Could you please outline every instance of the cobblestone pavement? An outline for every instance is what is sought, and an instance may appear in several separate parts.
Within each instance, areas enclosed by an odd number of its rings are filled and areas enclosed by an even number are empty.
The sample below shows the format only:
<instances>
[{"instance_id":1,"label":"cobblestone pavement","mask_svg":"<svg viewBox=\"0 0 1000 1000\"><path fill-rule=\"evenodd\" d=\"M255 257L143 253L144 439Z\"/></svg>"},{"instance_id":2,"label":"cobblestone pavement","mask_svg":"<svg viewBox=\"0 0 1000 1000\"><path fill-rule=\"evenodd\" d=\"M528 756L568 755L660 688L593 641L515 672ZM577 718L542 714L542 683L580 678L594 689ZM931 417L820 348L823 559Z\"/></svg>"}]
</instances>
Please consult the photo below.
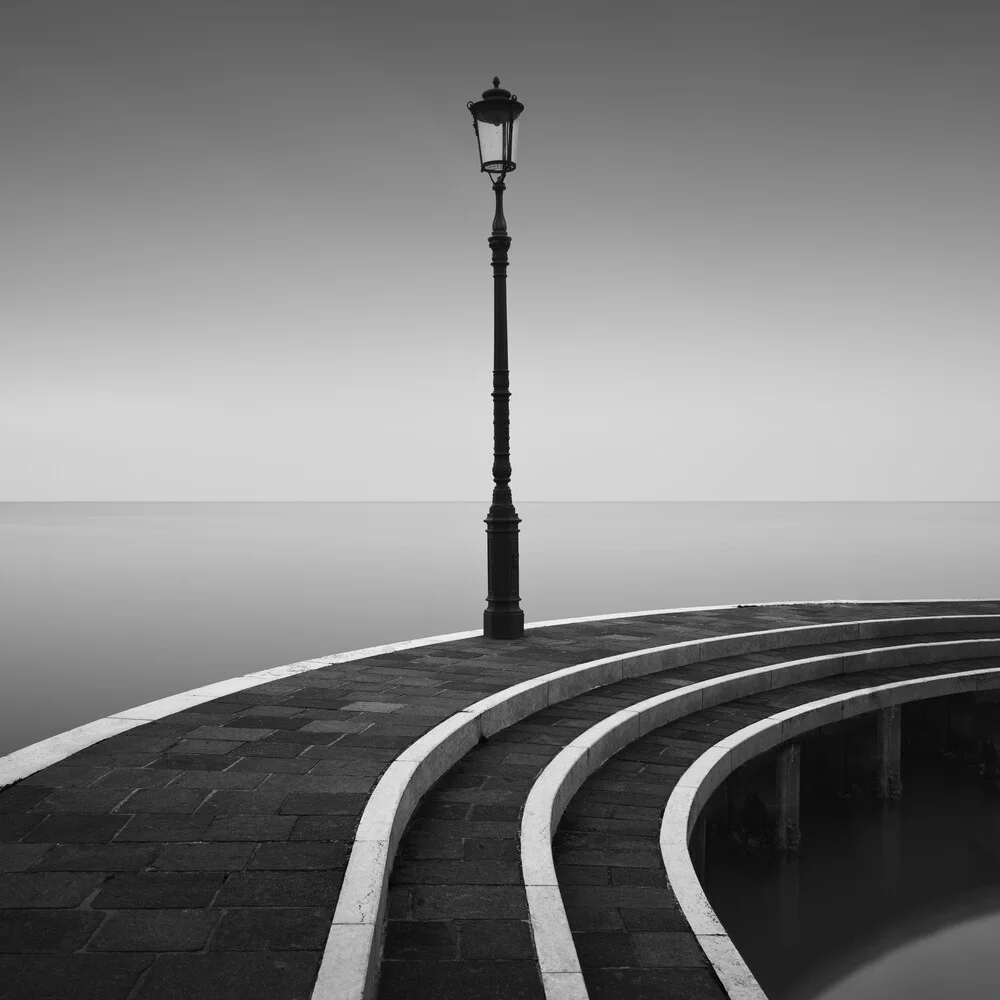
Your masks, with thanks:
<instances>
[{"instance_id":1,"label":"cobblestone pavement","mask_svg":"<svg viewBox=\"0 0 1000 1000\"><path fill-rule=\"evenodd\" d=\"M672 641L816 622L956 613L1000 613L999 602L757 607L589 622L529 630L524 640L501 642L472 638L337 664L237 692L103 741L0 791L0 1000L175 1000L306 1000L311 992L357 822L378 776L402 749L454 712L502 688L571 664ZM532 778L571 735L622 703L605 691L586 706L556 706L478 747L429 795L411 824L393 876L382 996L539 996L517 859L518 812ZM420 980L429 991L415 994L410 984Z\"/></svg>"}]
</instances>

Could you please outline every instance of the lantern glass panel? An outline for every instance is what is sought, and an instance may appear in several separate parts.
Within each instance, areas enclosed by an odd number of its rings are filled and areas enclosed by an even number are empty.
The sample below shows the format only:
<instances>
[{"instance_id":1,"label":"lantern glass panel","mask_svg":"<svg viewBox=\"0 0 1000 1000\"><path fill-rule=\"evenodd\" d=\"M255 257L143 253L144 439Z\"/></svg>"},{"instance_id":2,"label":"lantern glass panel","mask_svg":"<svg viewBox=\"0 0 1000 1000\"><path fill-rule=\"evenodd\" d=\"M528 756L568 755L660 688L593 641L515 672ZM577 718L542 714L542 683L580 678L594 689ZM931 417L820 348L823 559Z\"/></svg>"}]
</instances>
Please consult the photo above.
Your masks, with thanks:
<instances>
[{"instance_id":1,"label":"lantern glass panel","mask_svg":"<svg viewBox=\"0 0 1000 1000\"><path fill-rule=\"evenodd\" d=\"M512 123L508 118L495 125L480 119L478 126L480 149L483 169L494 175L513 170L516 164L519 119L515 118Z\"/></svg>"}]
</instances>

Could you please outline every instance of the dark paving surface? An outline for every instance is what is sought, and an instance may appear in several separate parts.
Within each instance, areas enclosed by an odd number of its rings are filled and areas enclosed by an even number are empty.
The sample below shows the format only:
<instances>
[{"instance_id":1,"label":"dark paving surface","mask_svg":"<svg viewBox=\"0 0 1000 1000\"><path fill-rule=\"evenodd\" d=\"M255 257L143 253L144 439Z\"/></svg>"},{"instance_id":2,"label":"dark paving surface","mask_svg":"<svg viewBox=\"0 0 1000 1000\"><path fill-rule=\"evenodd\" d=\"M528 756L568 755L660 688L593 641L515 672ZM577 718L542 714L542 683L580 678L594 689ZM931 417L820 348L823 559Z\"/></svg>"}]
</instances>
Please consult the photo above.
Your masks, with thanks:
<instances>
[{"instance_id":1,"label":"dark paving surface","mask_svg":"<svg viewBox=\"0 0 1000 1000\"><path fill-rule=\"evenodd\" d=\"M239 692L110 738L0 792L0 1000L206 998L305 1000L310 995L357 821L377 777L398 753L439 721L496 690L569 664L681 639L815 622L954 613L1000 613L997 601L898 605L838 605L740 609L611 620L531 630L524 640L504 643L475 638L334 665ZM484 772L476 783L476 761L464 760L467 799L426 801L413 828L460 857L421 857L409 837L394 879L390 931L382 990L384 996L537 996L537 971L525 952L524 899L517 870L516 841L522 786L556 752L566 734L592 720L555 711L552 718L533 722L549 732L499 734L482 747L503 762L502 774ZM619 704L612 695L593 696L592 710L604 714ZM407 870L407 866L443 861L444 866ZM414 981L432 989L414 994Z\"/></svg>"},{"instance_id":2,"label":"dark paving surface","mask_svg":"<svg viewBox=\"0 0 1000 1000\"><path fill-rule=\"evenodd\" d=\"M568 805L553 842L554 859L568 917L591 1000L642 1000L667 996L689 996L704 1000L725 1000L726 996L685 920L666 877L658 842L663 811L680 776L707 747L768 715L821 698L875 684L1000 665L1000 656L842 675L767 692L706 709L659 728L620 751L586 781Z\"/></svg>"}]
</instances>

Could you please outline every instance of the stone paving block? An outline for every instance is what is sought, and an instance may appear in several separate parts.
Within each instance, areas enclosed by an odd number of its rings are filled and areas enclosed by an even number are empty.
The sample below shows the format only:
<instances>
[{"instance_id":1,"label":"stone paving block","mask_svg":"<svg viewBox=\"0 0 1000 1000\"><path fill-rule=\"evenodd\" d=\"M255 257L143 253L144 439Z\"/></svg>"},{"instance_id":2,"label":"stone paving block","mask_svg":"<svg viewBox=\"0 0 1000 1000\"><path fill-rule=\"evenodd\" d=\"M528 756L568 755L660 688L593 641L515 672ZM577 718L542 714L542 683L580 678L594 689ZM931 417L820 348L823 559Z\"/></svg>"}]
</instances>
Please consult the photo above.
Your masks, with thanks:
<instances>
[{"instance_id":1,"label":"stone paving block","mask_svg":"<svg viewBox=\"0 0 1000 1000\"><path fill-rule=\"evenodd\" d=\"M314 908L292 907L271 909L254 907L229 910L222 918L209 947L210 951L234 951L253 952L323 950L334 913L332 908Z\"/></svg>"},{"instance_id":2,"label":"stone paving block","mask_svg":"<svg viewBox=\"0 0 1000 1000\"><path fill-rule=\"evenodd\" d=\"M344 710L349 712L392 713L397 711L406 707L403 703L381 702L375 701L354 701L343 706Z\"/></svg>"},{"instance_id":3,"label":"stone paving block","mask_svg":"<svg viewBox=\"0 0 1000 1000\"><path fill-rule=\"evenodd\" d=\"M230 815L235 814L258 815L274 815L289 792L283 786L283 781L273 788L262 788L253 791L225 790L216 791L199 805L196 815Z\"/></svg>"},{"instance_id":4,"label":"stone paving block","mask_svg":"<svg viewBox=\"0 0 1000 1000\"><path fill-rule=\"evenodd\" d=\"M24 871L42 857L50 848L50 844L21 844L0 844L0 873L4 873Z\"/></svg>"},{"instance_id":5,"label":"stone paving block","mask_svg":"<svg viewBox=\"0 0 1000 1000\"><path fill-rule=\"evenodd\" d=\"M650 844L647 849L637 851L629 848L617 848L613 846L599 847L592 849L559 849L559 861L568 865L594 865L653 869L658 870L662 868L663 863L656 844Z\"/></svg>"},{"instance_id":6,"label":"stone paving block","mask_svg":"<svg viewBox=\"0 0 1000 1000\"><path fill-rule=\"evenodd\" d=\"M207 796L207 792L200 789L168 788L157 788L153 789L139 789L127 798L120 808L122 812L137 813L167 813L188 814L193 813L196 808Z\"/></svg>"},{"instance_id":7,"label":"stone paving block","mask_svg":"<svg viewBox=\"0 0 1000 1000\"><path fill-rule=\"evenodd\" d=\"M610 870L605 866L579 866L561 863L558 868L558 880L560 885L609 885L611 881Z\"/></svg>"},{"instance_id":8,"label":"stone paving block","mask_svg":"<svg viewBox=\"0 0 1000 1000\"><path fill-rule=\"evenodd\" d=\"M623 932L585 932L572 934L581 966L587 968L630 967L636 965L636 956L633 948L631 935Z\"/></svg>"},{"instance_id":9,"label":"stone paving block","mask_svg":"<svg viewBox=\"0 0 1000 1000\"><path fill-rule=\"evenodd\" d=\"M189 755L212 756L239 754L246 744L220 740L202 740L182 739L172 746L168 752L172 755Z\"/></svg>"},{"instance_id":10,"label":"stone paving block","mask_svg":"<svg viewBox=\"0 0 1000 1000\"><path fill-rule=\"evenodd\" d=\"M103 919L103 914L71 909L36 909L0 909L0 953L72 952L84 946ZM0 997L4 992L4 985L0 981Z\"/></svg>"},{"instance_id":11,"label":"stone paving block","mask_svg":"<svg viewBox=\"0 0 1000 1000\"><path fill-rule=\"evenodd\" d=\"M459 958L458 937L458 923L454 921L415 921L389 920L387 924L383 958L384 962L407 959L430 961L454 961Z\"/></svg>"},{"instance_id":12,"label":"stone paving block","mask_svg":"<svg viewBox=\"0 0 1000 1000\"><path fill-rule=\"evenodd\" d=\"M149 763L148 767L156 769L203 771L217 770L221 771L234 764L234 759L224 755L178 753L158 756Z\"/></svg>"},{"instance_id":13,"label":"stone paving block","mask_svg":"<svg viewBox=\"0 0 1000 1000\"><path fill-rule=\"evenodd\" d=\"M167 908L187 908L208 907L225 878L221 872L169 872L116 873L105 882L90 904L94 909Z\"/></svg>"},{"instance_id":14,"label":"stone paving block","mask_svg":"<svg viewBox=\"0 0 1000 1000\"><path fill-rule=\"evenodd\" d=\"M306 720L293 718L294 711L285 706L281 706L283 710L290 713L284 717L274 717L268 718L261 716L241 715L223 724L223 728L230 728L235 729L240 728L265 730L271 732L286 730L298 730L304 726Z\"/></svg>"},{"instance_id":15,"label":"stone paving block","mask_svg":"<svg viewBox=\"0 0 1000 1000\"><path fill-rule=\"evenodd\" d=\"M129 753L162 752L176 743L177 739L188 730L182 728L177 736L160 736L146 735L140 736L134 735L138 730L132 730L121 735L107 739L98 744L99 752L112 754L116 756L121 753ZM148 723L138 729L144 731L153 724Z\"/></svg>"},{"instance_id":16,"label":"stone paving block","mask_svg":"<svg viewBox=\"0 0 1000 1000\"><path fill-rule=\"evenodd\" d=\"M410 746L420 734L416 737L411 733L396 731L386 731L374 732L369 730L360 733L343 735L337 742L337 747L366 748L384 748L398 750L402 750ZM320 738L314 742L324 742Z\"/></svg>"},{"instance_id":17,"label":"stone paving block","mask_svg":"<svg viewBox=\"0 0 1000 1000\"><path fill-rule=\"evenodd\" d=\"M92 784L104 774L108 773L108 767L99 765L84 766L62 765L53 765L25 777L19 784L24 786L39 785L55 788L64 787L86 787Z\"/></svg>"},{"instance_id":18,"label":"stone paving block","mask_svg":"<svg viewBox=\"0 0 1000 1000\"><path fill-rule=\"evenodd\" d=\"M464 838L491 838L508 839L518 837L520 833L518 821L505 823L485 821L441 820L429 818L413 819L411 829L422 834Z\"/></svg>"},{"instance_id":19,"label":"stone paving block","mask_svg":"<svg viewBox=\"0 0 1000 1000\"><path fill-rule=\"evenodd\" d=\"M226 773L243 773L247 772L264 775L269 774L304 774L315 764L315 760L299 759L294 756L290 757L276 757L261 755L253 755L237 760Z\"/></svg>"},{"instance_id":20,"label":"stone paving block","mask_svg":"<svg viewBox=\"0 0 1000 1000\"><path fill-rule=\"evenodd\" d=\"M598 969L585 968L584 977L591 998L627 997L631 1000L663 1000L668 997L672 1000L728 1000L728 996L709 969L665 969L659 970L602 968Z\"/></svg>"},{"instance_id":21,"label":"stone paving block","mask_svg":"<svg viewBox=\"0 0 1000 1000\"><path fill-rule=\"evenodd\" d=\"M521 804L515 805L473 805L469 813L469 820L474 821L507 822L515 822L519 820L522 808Z\"/></svg>"},{"instance_id":22,"label":"stone paving block","mask_svg":"<svg viewBox=\"0 0 1000 1000\"><path fill-rule=\"evenodd\" d=\"M689 930L687 921L679 907L621 907L619 912L626 928L631 932L644 932L685 931Z\"/></svg>"},{"instance_id":23,"label":"stone paving block","mask_svg":"<svg viewBox=\"0 0 1000 1000\"><path fill-rule=\"evenodd\" d=\"M472 960L535 961L535 950L528 921L514 920L485 919L485 920L461 920L459 938L462 961Z\"/></svg>"},{"instance_id":24,"label":"stone paving block","mask_svg":"<svg viewBox=\"0 0 1000 1000\"><path fill-rule=\"evenodd\" d=\"M60 766L68 765L73 766L88 766L105 765L109 767L144 767L162 755L154 752L143 752L115 753L98 749L100 744L85 750L71 755L61 762Z\"/></svg>"},{"instance_id":25,"label":"stone paving block","mask_svg":"<svg viewBox=\"0 0 1000 1000\"><path fill-rule=\"evenodd\" d=\"M619 931L625 929L625 925L619 911L613 908L591 907L577 907L573 912L573 929L580 932L596 932Z\"/></svg>"},{"instance_id":26,"label":"stone paving block","mask_svg":"<svg viewBox=\"0 0 1000 1000\"><path fill-rule=\"evenodd\" d=\"M128 790L117 788L87 788L83 789L63 788L55 790L49 795L34 804L31 808L32 812L47 813L65 812L77 814L90 813L107 814L129 794Z\"/></svg>"},{"instance_id":27,"label":"stone paving block","mask_svg":"<svg viewBox=\"0 0 1000 1000\"><path fill-rule=\"evenodd\" d=\"M43 821L45 814L19 814L13 813L0 815L0 843L14 843L20 840Z\"/></svg>"},{"instance_id":28,"label":"stone paving block","mask_svg":"<svg viewBox=\"0 0 1000 1000\"><path fill-rule=\"evenodd\" d=\"M339 741L346 734L309 732L300 730L289 730L285 729L268 736L253 744L263 752L273 745L297 745L300 751L311 745L318 745L325 746ZM240 744L241 748L252 744ZM239 752L243 752L242 748Z\"/></svg>"},{"instance_id":29,"label":"stone paving block","mask_svg":"<svg viewBox=\"0 0 1000 1000\"><path fill-rule=\"evenodd\" d=\"M252 954L233 952L211 952L207 954L179 955L164 955L157 958L150 973L135 996L134 1000L274 1000L310 1000L311 989L322 952L293 953L281 951Z\"/></svg>"},{"instance_id":30,"label":"stone paving block","mask_svg":"<svg viewBox=\"0 0 1000 1000\"><path fill-rule=\"evenodd\" d=\"M370 727L371 723L349 720L317 719L301 725L301 732L328 734L345 733L359 733Z\"/></svg>"},{"instance_id":31,"label":"stone paving block","mask_svg":"<svg viewBox=\"0 0 1000 1000\"><path fill-rule=\"evenodd\" d=\"M251 790L257 788L266 778L266 774L255 771L244 771L228 770L223 772L215 771L183 771L170 781L170 787L201 788L208 790Z\"/></svg>"},{"instance_id":32,"label":"stone paving block","mask_svg":"<svg viewBox=\"0 0 1000 1000\"><path fill-rule=\"evenodd\" d=\"M293 792L288 795L280 808L280 812L285 816L290 815L324 814L329 815L358 815L363 808L367 795L351 793Z\"/></svg>"},{"instance_id":33,"label":"stone paving block","mask_svg":"<svg viewBox=\"0 0 1000 1000\"><path fill-rule=\"evenodd\" d=\"M252 906L278 907L293 906L329 906L336 900L342 880L342 872L335 870L321 871L266 871L238 872L228 875L213 905L226 908Z\"/></svg>"},{"instance_id":34,"label":"stone paving block","mask_svg":"<svg viewBox=\"0 0 1000 1000\"><path fill-rule=\"evenodd\" d=\"M662 866L656 867L629 867L613 865L610 868L612 886L642 886L667 888L668 884L665 871Z\"/></svg>"},{"instance_id":35,"label":"stone paving block","mask_svg":"<svg viewBox=\"0 0 1000 1000\"><path fill-rule=\"evenodd\" d=\"M192 816L166 813L158 815L136 815L130 818L128 823L118 833L114 839L116 843L127 842L141 842L150 843L196 841L202 839L212 820L210 815L203 815Z\"/></svg>"},{"instance_id":36,"label":"stone paving block","mask_svg":"<svg viewBox=\"0 0 1000 1000\"><path fill-rule=\"evenodd\" d=\"M483 860L506 861L518 861L520 857L518 841L513 838L500 839L492 838L466 838L461 841L461 857L466 860L474 861ZM442 857L452 855L436 855ZM426 855L430 857L435 855Z\"/></svg>"},{"instance_id":37,"label":"stone paving block","mask_svg":"<svg viewBox=\"0 0 1000 1000\"><path fill-rule=\"evenodd\" d=\"M352 842L357 822L357 818L353 816L336 816L317 815L297 817L288 841L341 841Z\"/></svg>"},{"instance_id":38,"label":"stone paving block","mask_svg":"<svg viewBox=\"0 0 1000 1000\"><path fill-rule=\"evenodd\" d=\"M306 748L306 744L288 741L276 741L262 740L258 742L239 745L239 754L245 757L251 757L255 756L272 758L277 757L295 758ZM317 743L322 742L321 738L317 739Z\"/></svg>"},{"instance_id":39,"label":"stone paving block","mask_svg":"<svg viewBox=\"0 0 1000 1000\"><path fill-rule=\"evenodd\" d=\"M165 871L234 871L244 869L254 850L254 843L227 843L215 844L193 843L179 843L165 846L155 858L154 868Z\"/></svg>"},{"instance_id":40,"label":"stone paving block","mask_svg":"<svg viewBox=\"0 0 1000 1000\"><path fill-rule=\"evenodd\" d=\"M646 887L638 887L566 886L562 892L564 904L568 910L579 906L593 906L613 908L630 908L663 907L665 899L669 899L666 894L658 889Z\"/></svg>"},{"instance_id":41,"label":"stone paving block","mask_svg":"<svg viewBox=\"0 0 1000 1000\"><path fill-rule=\"evenodd\" d=\"M397 897L395 911L390 907L390 918L427 920L440 919L528 919L527 902L523 886L486 886L436 885L432 886L401 886L399 890L408 890L406 897Z\"/></svg>"},{"instance_id":42,"label":"stone paving block","mask_svg":"<svg viewBox=\"0 0 1000 1000\"><path fill-rule=\"evenodd\" d=\"M375 762L370 763L360 762L356 765L346 764L341 762L319 760L305 777L322 776L336 778L330 784L328 791L340 793L367 794L373 790L386 766Z\"/></svg>"},{"instance_id":43,"label":"stone paving block","mask_svg":"<svg viewBox=\"0 0 1000 1000\"><path fill-rule=\"evenodd\" d=\"M93 768L103 772L94 783L94 788L113 787L120 787L131 789L161 787L182 774L181 770L157 769L133 767L120 767L111 769L105 768Z\"/></svg>"},{"instance_id":44,"label":"stone paving block","mask_svg":"<svg viewBox=\"0 0 1000 1000\"><path fill-rule=\"evenodd\" d=\"M465 803L447 803L425 798L418 806L414 817L415 821L435 820L442 821L459 821L464 820L469 812L469 805Z\"/></svg>"},{"instance_id":45,"label":"stone paving block","mask_svg":"<svg viewBox=\"0 0 1000 1000\"><path fill-rule=\"evenodd\" d=\"M76 907L105 881L105 873L72 874L27 872L0 875L0 908L31 908Z\"/></svg>"},{"instance_id":46,"label":"stone paving block","mask_svg":"<svg viewBox=\"0 0 1000 1000\"><path fill-rule=\"evenodd\" d=\"M360 797L350 800L356 803L361 801L368 789L366 780L348 776L338 776L310 773L310 774L282 776L279 780L270 780L263 785L264 790L276 786L287 792L320 792L330 794L353 794Z\"/></svg>"},{"instance_id":47,"label":"stone paving block","mask_svg":"<svg viewBox=\"0 0 1000 1000\"><path fill-rule=\"evenodd\" d=\"M214 817L202 838L207 841L286 841L290 836L296 817L287 816L226 815Z\"/></svg>"},{"instance_id":48,"label":"stone paving block","mask_svg":"<svg viewBox=\"0 0 1000 1000\"><path fill-rule=\"evenodd\" d=\"M157 852L157 848L153 846L122 844L109 844L101 846L79 845L59 845L54 847L41 858L33 867L33 871L138 871L149 864Z\"/></svg>"},{"instance_id":49,"label":"stone paving block","mask_svg":"<svg viewBox=\"0 0 1000 1000\"><path fill-rule=\"evenodd\" d=\"M259 718L266 719L270 722L275 718L291 717L300 714L299 710L293 706L279 705L249 705L241 710L235 718Z\"/></svg>"},{"instance_id":50,"label":"stone paving block","mask_svg":"<svg viewBox=\"0 0 1000 1000\"><path fill-rule=\"evenodd\" d=\"M44 817L22 840L26 843L109 843L127 823L130 817L125 815L108 816L95 814L76 814L69 813Z\"/></svg>"},{"instance_id":51,"label":"stone paving block","mask_svg":"<svg viewBox=\"0 0 1000 1000\"><path fill-rule=\"evenodd\" d=\"M435 800L441 802L456 802L499 805L504 804L518 804L523 797L523 790L518 787L508 787L488 789L484 787L454 787L449 780L448 786L435 791Z\"/></svg>"},{"instance_id":52,"label":"stone paving block","mask_svg":"<svg viewBox=\"0 0 1000 1000\"><path fill-rule=\"evenodd\" d=\"M405 860L399 860L393 872L394 883L400 885L518 885L521 881L521 865L515 861Z\"/></svg>"},{"instance_id":53,"label":"stone paving block","mask_svg":"<svg viewBox=\"0 0 1000 1000\"><path fill-rule=\"evenodd\" d=\"M95 955L89 954L51 955L0 955L0 983L4 989L0 996L5 1000L125 1000L141 973L153 960L153 955Z\"/></svg>"},{"instance_id":54,"label":"stone paving block","mask_svg":"<svg viewBox=\"0 0 1000 1000\"><path fill-rule=\"evenodd\" d=\"M201 909L134 909L109 912L106 919L89 944L89 950L122 952L137 951L197 951L203 947L221 915L217 911Z\"/></svg>"},{"instance_id":55,"label":"stone paving block","mask_svg":"<svg viewBox=\"0 0 1000 1000\"><path fill-rule=\"evenodd\" d=\"M231 718L236 718L235 714L230 712L216 713L195 709L188 711L182 711L169 717L178 723L188 725L192 728L200 726L214 726L225 725Z\"/></svg>"},{"instance_id":56,"label":"stone paving block","mask_svg":"<svg viewBox=\"0 0 1000 1000\"><path fill-rule=\"evenodd\" d=\"M426 1000L429 996L439 1000L467 1000L471 997L481 1000L545 1000L537 967L531 962L428 962L390 962L382 971L379 993L380 1000Z\"/></svg>"},{"instance_id":57,"label":"stone paving block","mask_svg":"<svg viewBox=\"0 0 1000 1000\"><path fill-rule=\"evenodd\" d=\"M687 930L668 932L641 932L632 934L631 939L639 965L649 968L708 967L709 963L694 934Z\"/></svg>"},{"instance_id":58,"label":"stone paving block","mask_svg":"<svg viewBox=\"0 0 1000 1000\"><path fill-rule=\"evenodd\" d=\"M256 849L248 865L248 870L310 870L343 869L346 865L348 850L346 845L335 843L302 842L296 843L262 843Z\"/></svg>"}]
</instances>

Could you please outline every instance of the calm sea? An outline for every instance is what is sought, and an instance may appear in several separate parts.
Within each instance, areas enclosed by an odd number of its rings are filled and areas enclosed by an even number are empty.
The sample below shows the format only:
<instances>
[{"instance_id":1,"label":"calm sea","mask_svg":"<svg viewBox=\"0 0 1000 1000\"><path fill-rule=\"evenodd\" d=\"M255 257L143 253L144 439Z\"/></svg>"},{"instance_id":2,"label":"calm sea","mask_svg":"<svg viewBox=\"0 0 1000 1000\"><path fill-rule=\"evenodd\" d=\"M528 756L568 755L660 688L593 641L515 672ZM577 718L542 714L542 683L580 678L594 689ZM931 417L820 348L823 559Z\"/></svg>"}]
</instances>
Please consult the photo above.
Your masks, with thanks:
<instances>
[{"instance_id":1,"label":"calm sea","mask_svg":"<svg viewBox=\"0 0 1000 1000\"><path fill-rule=\"evenodd\" d=\"M220 679L338 651L481 627L486 589L485 503L0 503L0 754L119 710ZM789 600L1000 597L1000 504L994 503L521 503L521 595L527 621L685 606Z\"/></svg>"},{"instance_id":2,"label":"calm sea","mask_svg":"<svg viewBox=\"0 0 1000 1000\"><path fill-rule=\"evenodd\" d=\"M296 503L0 504L0 755L121 709L224 678L324 654L424 636L481 628L486 589L484 503ZM521 601L528 621L685 606L801 600L1000 597L1000 504L996 503L521 503ZM951 956L946 990L951 999L998 994L975 980L992 958L997 919L957 924L933 945ZM828 996L911 998L914 971L931 951L923 945L908 957L888 952L865 965L874 978Z\"/></svg>"}]
</instances>

